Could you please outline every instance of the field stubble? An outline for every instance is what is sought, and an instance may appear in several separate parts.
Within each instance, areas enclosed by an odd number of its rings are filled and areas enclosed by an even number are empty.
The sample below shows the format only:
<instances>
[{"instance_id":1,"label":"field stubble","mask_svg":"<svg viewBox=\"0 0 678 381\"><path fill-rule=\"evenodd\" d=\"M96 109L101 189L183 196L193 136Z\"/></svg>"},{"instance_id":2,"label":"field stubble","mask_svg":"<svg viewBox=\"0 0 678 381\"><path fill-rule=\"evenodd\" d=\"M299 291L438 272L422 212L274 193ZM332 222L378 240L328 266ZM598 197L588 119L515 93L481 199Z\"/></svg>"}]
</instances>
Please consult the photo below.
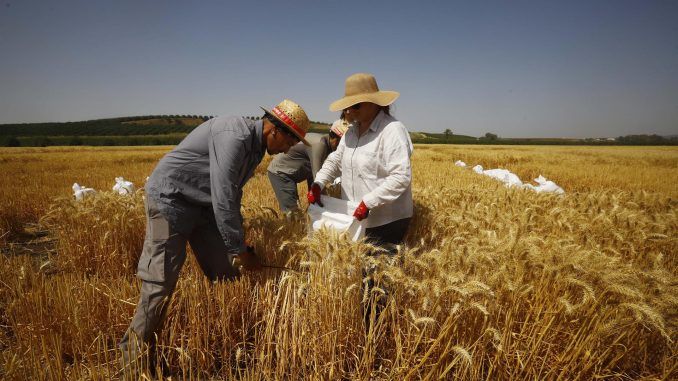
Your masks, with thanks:
<instances>
[{"instance_id":1,"label":"field stubble","mask_svg":"<svg viewBox=\"0 0 678 381\"><path fill-rule=\"evenodd\" d=\"M262 165L245 189L244 208L248 239L268 264L294 268L294 272L271 269L229 283L212 284L203 277L191 254L181 276L160 341L160 352L176 375L230 379L370 379L590 379L596 377L620 379L675 379L678 365L676 348L678 313L676 190L669 180L678 178L678 151L672 148L637 148L416 146L413 162L416 216L395 262L363 256L371 248L325 232L307 240L305 223L288 223L278 217L276 203ZM167 148L6 149L0 152L0 233L4 255L0 256L0 375L6 379L110 379L118 370L116 346L131 318L140 287L133 275L144 236L143 191L130 198L107 193L77 204L68 197L73 181L107 191L121 175L140 185ZM542 174L562 186L568 194L559 196L505 188L500 183L452 165L456 159L490 168L505 167L526 180ZM389 302L370 335L365 333L361 312L363 266L377 266L375 294L388 290ZM27 241L41 242L22 228L40 220L54 249L23 251Z\"/></svg>"}]
</instances>

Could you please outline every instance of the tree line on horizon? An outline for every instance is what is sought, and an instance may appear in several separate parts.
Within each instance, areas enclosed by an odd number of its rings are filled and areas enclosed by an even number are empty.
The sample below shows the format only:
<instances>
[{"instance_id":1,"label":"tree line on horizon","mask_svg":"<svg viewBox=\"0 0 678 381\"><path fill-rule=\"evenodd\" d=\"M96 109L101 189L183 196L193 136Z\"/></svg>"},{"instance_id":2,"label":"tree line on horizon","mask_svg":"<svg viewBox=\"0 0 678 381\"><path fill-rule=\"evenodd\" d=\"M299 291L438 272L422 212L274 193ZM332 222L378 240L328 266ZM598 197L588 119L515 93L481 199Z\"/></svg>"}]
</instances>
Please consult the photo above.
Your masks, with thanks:
<instances>
[{"instance_id":1,"label":"tree line on horizon","mask_svg":"<svg viewBox=\"0 0 678 381\"><path fill-rule=\"evenodd\" d=\"M212 115L199 115L178 114L174 115L154 115L123 117L72 122L28 123L0 124L0 146L12 147L81 146L132 146L155 145L176 145L199 124L216 117ZM318 132L327 130L329 124L324 122L312 121L312 131ZM262 116L244 116L252 120L259 120Z\"/></svg>"},{"instance_id":2,"label":"tree line on horizon","mask_svg":"<svg viewBox=\"0 0 678 381\"><path fill-rule=\"evenodd\" d=\"M176 145L189 133L201 123L215 117L211 115L201 115L177 114L175 115L157 115L135 116L72 122L28 123L0 124L0 146L12 147L79 146L128 146L151 145ZM678 136L667 137L654 134L650 135L643 134L622 136L612 139L593 139L525 138L502 138L490 131L479 137L455 134L448 128L442 133L430 133L410 132L413 143L426 144L497 144L520 145L678 145ZM311 120L311 132L326 132L330 123ZM259 120L262 116L244 116L252 120Z\"/></svg>"}]
</instances>

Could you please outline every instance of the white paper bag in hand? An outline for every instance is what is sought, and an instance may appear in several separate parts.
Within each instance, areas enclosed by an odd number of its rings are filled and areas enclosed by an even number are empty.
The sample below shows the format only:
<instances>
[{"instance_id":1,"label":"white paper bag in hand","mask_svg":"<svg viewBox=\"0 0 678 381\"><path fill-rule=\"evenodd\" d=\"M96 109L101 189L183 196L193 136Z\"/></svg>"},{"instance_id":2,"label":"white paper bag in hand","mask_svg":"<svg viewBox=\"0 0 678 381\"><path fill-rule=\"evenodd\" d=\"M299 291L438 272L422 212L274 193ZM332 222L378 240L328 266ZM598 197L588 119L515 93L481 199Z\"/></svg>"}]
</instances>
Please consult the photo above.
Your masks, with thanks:
<instances>
[{"instance_id":1,"label":"white paper bag in hand","mask_svg":"<svg viewBox=\"0 0 678 381\"><path fill-rule=\"evenodd\" d=\"M367 220L359 221L353 217L353 213L359 204L352 202L322 195L321 200L323 207L313 204L309 205L308 212L311 222L309 226L309 236L312 236L313 232L320 230L324 227L335 230L340 233L346 232L351 240L356 241L364 237Z\"/></svg>"}]
</instances>

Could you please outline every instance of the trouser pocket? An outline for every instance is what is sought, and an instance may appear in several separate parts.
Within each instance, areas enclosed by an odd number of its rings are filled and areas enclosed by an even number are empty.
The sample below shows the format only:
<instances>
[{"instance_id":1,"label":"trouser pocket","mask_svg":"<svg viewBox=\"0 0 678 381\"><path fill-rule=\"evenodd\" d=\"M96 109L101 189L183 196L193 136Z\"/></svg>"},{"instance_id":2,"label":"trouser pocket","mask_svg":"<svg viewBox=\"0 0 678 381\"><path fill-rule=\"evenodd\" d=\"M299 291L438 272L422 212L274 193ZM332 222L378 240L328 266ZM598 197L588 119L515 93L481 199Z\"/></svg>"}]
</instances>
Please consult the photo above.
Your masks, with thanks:
<instances>
[{"instance_id":1,"label":"trouser pocket","mask_svg":"<svg viewBox=\"0 0 678 381\"><path fill-rule=\"evenodd\" d=\"M162 241L155 241L147 238L144 243L143 251L138 264L137 275L142 280L154 282L165 282L166 257L166 240Z\"/></svg>"},{"instance_id":2,"label":"trouser pocket","mask_svg":"<svg viewBox=\"0 0 678 381\"><path fill-rule=\"evenodd\" d=\"M159 212L155 201L148 197L146 199L146 216L147 226L143 249L138 265L137 272L137 276L143 280L155 282L164 282L166 277L165 274L167 266L167 252L168 242L171 236L170 225L166 218Z\"/></svg>"}]
</instances>

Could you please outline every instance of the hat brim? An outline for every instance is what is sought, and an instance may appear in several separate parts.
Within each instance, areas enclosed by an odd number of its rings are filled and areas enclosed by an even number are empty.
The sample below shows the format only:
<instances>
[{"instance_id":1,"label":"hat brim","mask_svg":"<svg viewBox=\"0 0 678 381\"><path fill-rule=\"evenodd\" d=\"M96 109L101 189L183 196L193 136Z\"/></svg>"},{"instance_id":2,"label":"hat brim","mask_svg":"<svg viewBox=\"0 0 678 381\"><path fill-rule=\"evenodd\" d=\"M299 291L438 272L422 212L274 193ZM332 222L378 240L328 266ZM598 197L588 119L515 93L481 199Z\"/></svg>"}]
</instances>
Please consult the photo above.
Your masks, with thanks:
<instances>
[{"instance_id":1,"label":"hat brim","mask_svg":"<svg viewBox=\"0 0 678 381\"><path fill-rule=\"evenodd\" d=\"M340 111L359 103L366 102L374 103L380 106L387 106L393 103L399 96L399 92L393 91L378 91L378 92L358 94L350 96L346 96L332 103L329 108L332 112Z\"/></svg>"},{"instance_id":2,"label":"hat brim","mask_svg":"<svg viewBox=\"0 0 678 381\"><path fill-rule=\"evenodd\" d=\"M290 132L294 135L302 142L307 146L311 146L311 144L302 136L284 121L278 117L273 113L262 106L259 107L266 113L266 114L271 116L282 123L287 129Z\"/></svg>"}]
</instances>

